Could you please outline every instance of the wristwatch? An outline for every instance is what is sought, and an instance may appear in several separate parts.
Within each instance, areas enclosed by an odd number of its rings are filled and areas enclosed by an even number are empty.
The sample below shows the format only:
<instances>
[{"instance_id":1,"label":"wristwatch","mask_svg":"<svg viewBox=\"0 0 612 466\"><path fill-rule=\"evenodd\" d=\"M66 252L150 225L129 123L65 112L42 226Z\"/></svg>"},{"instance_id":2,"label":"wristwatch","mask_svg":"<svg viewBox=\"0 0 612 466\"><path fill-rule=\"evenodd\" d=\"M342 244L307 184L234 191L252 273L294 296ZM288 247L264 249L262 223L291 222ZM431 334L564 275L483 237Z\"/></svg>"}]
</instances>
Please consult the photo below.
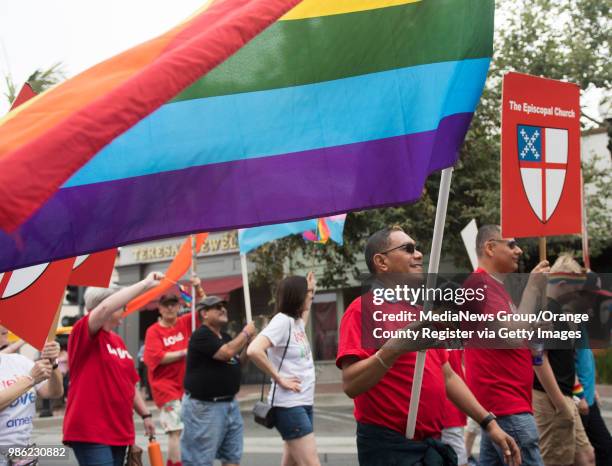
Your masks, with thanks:
<instances>
[{"instance_id":1,"label":"wristwatch","mask_svg":"<svg viewBox=\"0 0 612 466\"><path fill-rule=\"evenodd\" d=\"M492 421L497 419L497 417L491 412L489 412L487 416L483 419L480 421L480 425L483 430L486 430L487 427Z\"/></svg>"},{"instance_id":2,"label":"wristwatch","mask_svg":"<svg viewBox=\"0 0 612 466\"><path fill-rule=\"evenodd\" d=\"M54 370L58 368L59 364L58 359L55 359L52 364L52 370Z\"/></svg>"}]
</instances>

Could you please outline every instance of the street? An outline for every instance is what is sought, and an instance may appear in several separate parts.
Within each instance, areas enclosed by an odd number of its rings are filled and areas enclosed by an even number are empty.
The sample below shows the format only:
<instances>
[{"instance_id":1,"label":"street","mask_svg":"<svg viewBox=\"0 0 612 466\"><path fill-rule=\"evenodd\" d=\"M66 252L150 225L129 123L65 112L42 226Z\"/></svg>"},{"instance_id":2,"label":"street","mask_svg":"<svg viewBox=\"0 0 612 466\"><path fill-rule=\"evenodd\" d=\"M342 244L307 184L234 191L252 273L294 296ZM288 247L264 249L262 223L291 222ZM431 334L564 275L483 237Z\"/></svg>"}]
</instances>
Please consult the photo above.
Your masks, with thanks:
<instances>
[{"instance_id":1,"label":"street","mask_svg":"<svg viewBox=\"0 0 612 466\"><path fill-rule=\"evenodd\" d=\"M321 463L336 466L352 466L357 464L357 458L355 440L355 425L351 400L341 394L326 394L317 396L314 413L315 419L315 432ZM241 409L245 424L245 434L243 466L272 466L280 463L282 451L282 441L276 429L268 430L254 423L250 409L254 402L251 398L241 401ZM61 417L45 419L36 419L34 430L34 441L40 446L52 446L61 444ZM612 429L612 398L608 395L600 398L602 414L609 429ZM147 442L142 429L142 421L135 419L137 434L137 444L144 449L143 464L149 465L146 449ZM71 450L68 460L43 459L40 465L67 466L74 466L78 464ZM157 437L165 456L167 449L166 436L162 434Z\"/></svg>"},{"instance_id":2,"label":"street","mask_svg":"<svg viewBox=\"0 0 612 466\"><path fill-rule=\"evenodd\" d=\"M315 432L321 463L337 466L357 465L355 438L355 425L351 400L340 394L329 394L322 397L317 397L318 402L314 411L315 421ZM250 410L254 402L249 399L241 402L241 410L245 425L245 434L243 466L270 466L280 463L283 445L279 434L275 429L269 430L255 423ZM37 445L48 446L61 444L61 418L56 417L45 419L36 419L34 430L34 440ZM143 464L149 465L146 449L147 441L143 433L142 422L135 417L138 445L144 449ZM42 459L41 465L73 466L78 464L71 450L68 460ZM162 434L157 437L165 457L167 450L166 436Z\"/></svg>"}]
</instances>

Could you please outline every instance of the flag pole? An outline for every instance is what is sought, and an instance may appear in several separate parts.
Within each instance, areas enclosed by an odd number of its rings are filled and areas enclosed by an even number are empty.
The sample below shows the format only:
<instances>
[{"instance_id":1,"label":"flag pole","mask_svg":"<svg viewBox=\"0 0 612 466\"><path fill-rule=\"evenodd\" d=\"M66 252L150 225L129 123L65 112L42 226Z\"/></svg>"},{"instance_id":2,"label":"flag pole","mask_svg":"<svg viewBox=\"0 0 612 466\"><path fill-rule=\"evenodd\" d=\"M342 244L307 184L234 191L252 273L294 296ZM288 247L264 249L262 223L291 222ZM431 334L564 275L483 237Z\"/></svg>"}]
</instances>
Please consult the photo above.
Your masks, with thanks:
<instances>
[{"instance_id":1,"label":"flag pole","mask_svg":"<svg viewBox=\"0 0 612 466\"><path fill-rule=\"evenodd\" d=\"M252 321L252 317L250 295L247 265L246 254L242 253L240 255L243 286L244 298L246 314L246 320L247 324Z\"/></svg>"},{"instance_id":2,"label":"flag pole","mask_svg":"<svg viewBox=\"0 0 612 466\"><path fill-rule=\"evenodd\" d=\"M59 319L63 305L63 296L58 306L55 316L48 333L47 340L48 341L52 341L55 339L57 330Z\"/></svg>"},{"instance_id":3,"label":"flag pole","mask_svg":"<svg viewBox=\"0 0 612 466\"><path fill-rule=\"evenodd\" d=\"M539 237L539 261L543 261L547 259L547 255L546 238L545 236L543 237Z\"/></svg>"},{"instance_id":4,"label":"flag pole","mask_svg":"<svg viewBox=\"0 0 612 466\"><path fill-rule=\"evenodd\" d=\"M581 171L581 190L582 200L581 204L582 210L582 222L581 226L582 240L582 246L583 262L586 269L589 270L591 269L590 264L590 260L588 240L587 214L584 185L584 179Z\"/></svg>"},{"instance_id":5,"label":"flag pole","mask_svg":"<svg viewBox=\"0 0 612 466\"><path fill-rule=\"evenodd\" d=\"M435 278L434 274L438 273L444 229L453 168L452 166L442 171L441 176L432 243L430 252L428 268L427 283L427 288L435 286ZM426 355L426 351L419 351L417 355L412 386L406 431L406 437L411 440L414 436L424 369ZM423 311L426 312L432 308L433 303L429 301L425 301Z\"/></svg>"},{"instance_id":6,"label":"flag pole","mask_svg":"<svg viewBox=\"0 0 612 466\"><path fill-rule=\"evenodd\" d=\"M196 289L195 285L192 283L191 289L192 293L191 306L191 322L192 332L196 331L196 302L197 298ZM191 274L193 278L196 274L196 261L197 257L196 244L196 239L195 235L190 235L192 248Z\"/></svg>"}]
</instances>

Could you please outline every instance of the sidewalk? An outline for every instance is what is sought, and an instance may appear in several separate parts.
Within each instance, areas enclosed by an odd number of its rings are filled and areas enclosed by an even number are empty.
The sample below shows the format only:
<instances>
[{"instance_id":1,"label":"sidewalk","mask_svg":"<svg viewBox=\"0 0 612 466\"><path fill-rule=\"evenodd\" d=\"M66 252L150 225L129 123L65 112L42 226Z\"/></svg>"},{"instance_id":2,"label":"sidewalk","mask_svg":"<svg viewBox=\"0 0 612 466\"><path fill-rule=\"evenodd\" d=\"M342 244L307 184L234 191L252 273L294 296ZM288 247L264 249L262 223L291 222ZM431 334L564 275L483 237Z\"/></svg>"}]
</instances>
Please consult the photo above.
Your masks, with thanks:
<instances>
[{"instance_id":1,"label":"sidewalk","mask_svg":"<svg viewBox=\"0 0 612 466\"><path fill-rule=\"evenodd\" d=\"M352 406L352 400L344 394L340 383L326 383L322 384L317 384L315 390L315 406L319 407L340 406ZM240 405L242 411L249 411L260 397L261 393L261 385L257 384L255 385L243 385L236 397ZM65 406L60 407L62 408L55 409L53 417L44 417L46 418L35 417L33 421L34 429L57 426L62 427ZM156 417L159 410L152 401L147 401L147 405L152 414ZM267 396L267 386L263 396Z\"/></svg>"}]
</instances>

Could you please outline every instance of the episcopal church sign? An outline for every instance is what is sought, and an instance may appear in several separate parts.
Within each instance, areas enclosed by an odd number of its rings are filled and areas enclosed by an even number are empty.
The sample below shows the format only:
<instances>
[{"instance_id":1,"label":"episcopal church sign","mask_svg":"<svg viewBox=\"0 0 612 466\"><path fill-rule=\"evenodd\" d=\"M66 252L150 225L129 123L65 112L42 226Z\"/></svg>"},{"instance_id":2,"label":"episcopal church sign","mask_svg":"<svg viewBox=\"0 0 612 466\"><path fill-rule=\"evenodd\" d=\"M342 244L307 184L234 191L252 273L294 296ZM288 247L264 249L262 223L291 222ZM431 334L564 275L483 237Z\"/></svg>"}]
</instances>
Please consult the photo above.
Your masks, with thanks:
<instances>
[{"instance_id":1,"label":"episcopal church sign","mask_svg":"<svg viewBox=\"0 0 612 466\"><path fill-rule=\"evenodd\" d=\"M533 237L581 233L580 124L579 87L573 84L517 73L509 73L504 77L502 107L501 199L501 224L503 237Z\"/></svg>"}]
</instances>

